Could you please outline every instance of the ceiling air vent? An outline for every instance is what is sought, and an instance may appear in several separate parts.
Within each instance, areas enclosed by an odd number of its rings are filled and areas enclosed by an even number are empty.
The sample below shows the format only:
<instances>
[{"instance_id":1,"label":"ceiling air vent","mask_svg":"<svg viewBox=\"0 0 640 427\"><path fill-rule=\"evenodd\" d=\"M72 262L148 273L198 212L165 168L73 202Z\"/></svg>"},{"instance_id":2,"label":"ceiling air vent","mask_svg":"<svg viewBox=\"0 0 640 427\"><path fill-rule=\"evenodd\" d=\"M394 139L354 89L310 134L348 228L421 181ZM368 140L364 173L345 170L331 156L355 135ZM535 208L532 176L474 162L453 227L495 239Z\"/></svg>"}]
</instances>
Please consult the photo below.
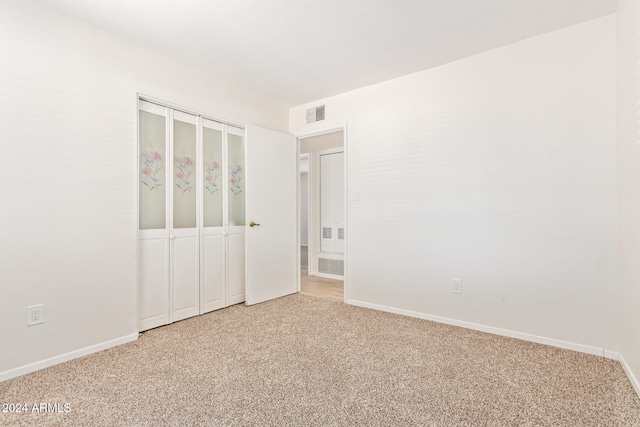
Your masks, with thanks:
<instances>
[{"instance_id":1,"label":"ceiling air vent","mask_svg":"<svg viewBox=\"0 0 640 427\"><path fill-rule=\"evenodd\" d=\"M306 111L306 123L308 124L320 121L325 120L325 105L322 105L317 107L308 109Z\"/></svg>"}]
</instances>

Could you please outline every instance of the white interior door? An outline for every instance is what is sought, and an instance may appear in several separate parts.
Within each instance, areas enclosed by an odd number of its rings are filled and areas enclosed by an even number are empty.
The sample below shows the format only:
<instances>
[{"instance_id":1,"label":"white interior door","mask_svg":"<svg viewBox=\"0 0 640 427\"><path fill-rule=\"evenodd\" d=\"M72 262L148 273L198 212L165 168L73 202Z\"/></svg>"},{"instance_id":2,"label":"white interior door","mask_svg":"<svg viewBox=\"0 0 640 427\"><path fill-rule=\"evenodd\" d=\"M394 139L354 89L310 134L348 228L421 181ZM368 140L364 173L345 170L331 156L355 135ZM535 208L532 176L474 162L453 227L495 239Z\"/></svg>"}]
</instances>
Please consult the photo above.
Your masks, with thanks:
<instances>
[{"instance_id":1,"label":"white interior door","mask_svg":"<svg viewBox=\"0 0 640 427\"><path fill-rule=\"evenodd\" d=\"M297 156L296 137L254 126L247 126L246 159L247 170L246 181L246 218L249 223L246 235L246 304L251 305L297 292ZM251 222L257 224L251 228Z\"/></svg>"}]
</instances>

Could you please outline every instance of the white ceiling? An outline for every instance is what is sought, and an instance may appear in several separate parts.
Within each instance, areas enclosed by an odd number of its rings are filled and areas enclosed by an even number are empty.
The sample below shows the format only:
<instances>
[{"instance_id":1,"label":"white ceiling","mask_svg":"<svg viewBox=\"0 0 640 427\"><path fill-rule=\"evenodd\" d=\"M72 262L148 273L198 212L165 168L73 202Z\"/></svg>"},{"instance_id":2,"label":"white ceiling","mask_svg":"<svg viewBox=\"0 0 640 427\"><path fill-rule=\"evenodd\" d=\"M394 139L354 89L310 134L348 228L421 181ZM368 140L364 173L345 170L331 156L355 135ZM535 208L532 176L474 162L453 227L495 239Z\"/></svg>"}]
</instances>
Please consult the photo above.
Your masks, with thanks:
<instances>
[{"instance_id":1,"label":"white ceiling","mask_svg":"<svg viewBox=\"0 0 640 427\"><path fill-rule=\"evenodd\" d=\"M617 0L277 0L37 0L41 3L95 25L155 51L208 72L214 77L276 100L288 106L294 106L422 70L557 29L616 12Z\"/></svg>"}]
</instances>

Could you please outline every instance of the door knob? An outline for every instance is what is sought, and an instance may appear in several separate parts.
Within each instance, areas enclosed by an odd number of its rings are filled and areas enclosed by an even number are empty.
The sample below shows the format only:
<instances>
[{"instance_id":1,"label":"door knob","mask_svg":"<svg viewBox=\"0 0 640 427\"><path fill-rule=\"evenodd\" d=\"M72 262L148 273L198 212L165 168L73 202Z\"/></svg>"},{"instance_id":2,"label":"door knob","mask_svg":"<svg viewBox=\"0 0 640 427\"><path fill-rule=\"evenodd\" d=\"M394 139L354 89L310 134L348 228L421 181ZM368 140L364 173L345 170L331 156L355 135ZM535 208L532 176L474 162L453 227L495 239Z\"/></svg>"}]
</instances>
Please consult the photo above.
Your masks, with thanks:
<instances>
[{"instance_id":1,"label":"door knob","mask_svg":"<svg viewBox=\"0 0 640 427\"><path fill-rule=\"evenodd\" d=\"M260 224L258 223L253 222L255 221L251 221L249 225L251 226L249 227L260 226Z\"/></svg>"}]
</instances>

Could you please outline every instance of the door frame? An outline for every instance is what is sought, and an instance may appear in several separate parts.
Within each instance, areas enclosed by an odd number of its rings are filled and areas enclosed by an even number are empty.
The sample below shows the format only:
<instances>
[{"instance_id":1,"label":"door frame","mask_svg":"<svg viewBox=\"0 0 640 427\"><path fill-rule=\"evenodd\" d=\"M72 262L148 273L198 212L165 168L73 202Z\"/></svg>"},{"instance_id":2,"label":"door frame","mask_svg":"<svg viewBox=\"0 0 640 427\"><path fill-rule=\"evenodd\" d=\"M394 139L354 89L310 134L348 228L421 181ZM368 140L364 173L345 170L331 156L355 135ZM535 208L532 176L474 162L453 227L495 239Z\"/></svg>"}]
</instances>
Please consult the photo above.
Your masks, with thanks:
<instances>
[{"instance_id":1,"label":"door frame","mask_svg":"<svg viewBox=\"0 0 640 427\"><path fill-rule=\"evenodd\" d=\"M298 155L297 164L297 187L298 191L297 204L297 214L298 220L297 231L298 237L297 254L298 252L297 261L298 291L300 293L301 281L301 260L300 247L301 243L300 236L301 234L299 216L300 216L300 169L300 140L311 137L342 131L343 135L344 163L344 219L345 223L344 256L344 269L343 284L344 290L343 301L345 304L349 300L348 286L349 232L348 202L349 200L348 171L348 127L346 123L323 127L319 127L312 130L295 135L297 139L297 151Z\"/></svg>"},{"instance_id":2,"label":"door frame","mask_svg":"<svg viewBox=\"0 0 640 427\"><path fill-rule=\"evenodd\" d=\"M297 139L298 172L298 180L297 191L298 195L297 206L298 230L298 238L299 242L298 249L298 256L299 260L298 264L298 292L300 292L301 272L301 241L303 233L302 234L301 207L302 206L301 199L301 179L300 181L301 174L300 165L303 158L307 160L307 169L310 161L310 157L308 153L302 154L300 152L300 139ZM308 250L310 244L309 239L310 213L309 208L310 202L309 198L310 194L309 175L307 172L307 216L306 220L307 228L307 257L309 257Z\"/></svg>"}]
</instances>

